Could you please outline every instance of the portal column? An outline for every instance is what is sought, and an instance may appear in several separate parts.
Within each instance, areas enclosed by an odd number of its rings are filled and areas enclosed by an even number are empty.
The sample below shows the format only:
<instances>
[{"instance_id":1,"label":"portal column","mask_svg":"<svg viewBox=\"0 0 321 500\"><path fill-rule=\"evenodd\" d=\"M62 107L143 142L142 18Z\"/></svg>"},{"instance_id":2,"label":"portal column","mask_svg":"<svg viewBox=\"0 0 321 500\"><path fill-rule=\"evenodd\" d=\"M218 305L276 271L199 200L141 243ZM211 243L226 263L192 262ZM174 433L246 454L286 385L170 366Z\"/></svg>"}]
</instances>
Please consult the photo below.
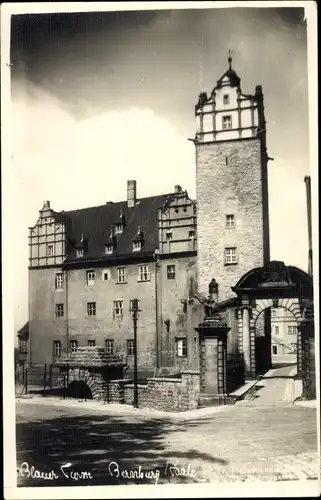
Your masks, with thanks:
<instances>
[{"instance_id":1,"label":"portal column","mask_svg":"<svg viewBox=\"0 0 321 500\"><path fill-rule=\"evenodd\" d=\"M243 341L243 352L245 371L245 376L249 376L251 373L251 349L250 328L250 324L249 305L243 305L242 310L242 319Z\"/></svg>"},{"instance_id":2,"label":"portal column","mask_svg":"<svg viewBox=\"0 0 321 500\"><path fill-rule=\"evenodd\" d=\"M302 397L305 399L316 399L316 384L315 361L315 345L314 322L313 309L309 308L305 313L305 318L299 326L298 328L301 333L302 361L302 382L303 390Z\"/></svg>"}]
</instances>

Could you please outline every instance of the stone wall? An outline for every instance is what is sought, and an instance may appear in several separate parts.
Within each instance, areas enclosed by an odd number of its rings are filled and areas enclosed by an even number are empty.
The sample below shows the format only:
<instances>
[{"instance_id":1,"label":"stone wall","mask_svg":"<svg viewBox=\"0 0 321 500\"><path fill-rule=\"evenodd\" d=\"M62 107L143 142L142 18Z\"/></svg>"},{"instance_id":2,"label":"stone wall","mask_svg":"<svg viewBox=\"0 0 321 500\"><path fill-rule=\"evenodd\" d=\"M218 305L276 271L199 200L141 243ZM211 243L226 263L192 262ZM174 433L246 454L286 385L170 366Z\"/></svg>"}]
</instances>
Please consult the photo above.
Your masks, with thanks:
<instances>
[{"instance_id":1,"label":"stone wall","mask_svg":"<svg viewBox=\"0 0 321 500\"><path fill-rule=\"evenodd\" d=\"M147 384L138 384L138 402L140 408L145 408L164 411L175 412L185 411L197 408L200 388L199 381L199 371L190 370L181 373L181 378L154 378L148 379ZM109 388L109 403L122 403L132 405L134 393L134 384L127 380L116 380L110 381Z\"/></svg>"}]
</instances>

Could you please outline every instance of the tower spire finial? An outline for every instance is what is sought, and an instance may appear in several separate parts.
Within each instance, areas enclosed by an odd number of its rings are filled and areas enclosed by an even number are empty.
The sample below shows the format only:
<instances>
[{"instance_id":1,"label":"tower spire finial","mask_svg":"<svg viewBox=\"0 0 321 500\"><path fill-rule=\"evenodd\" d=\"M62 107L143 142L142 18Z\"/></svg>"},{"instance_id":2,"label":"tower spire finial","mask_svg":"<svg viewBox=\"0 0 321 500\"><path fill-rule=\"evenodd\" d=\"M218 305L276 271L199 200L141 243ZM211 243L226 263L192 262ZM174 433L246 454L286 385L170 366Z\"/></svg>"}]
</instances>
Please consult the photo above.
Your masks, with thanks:
<instances>
[{"instance_id":1,"label":"tower spire finial","mask_svg":"<svg viewBox=\"0 0 321 500\"><path fill-rule=\"evenodd\" d=\"M231 70L232 58L232 50L230 49L228 50L228 54L229 58L228 56L229 69Z\"/></svg>"}]
</instances>

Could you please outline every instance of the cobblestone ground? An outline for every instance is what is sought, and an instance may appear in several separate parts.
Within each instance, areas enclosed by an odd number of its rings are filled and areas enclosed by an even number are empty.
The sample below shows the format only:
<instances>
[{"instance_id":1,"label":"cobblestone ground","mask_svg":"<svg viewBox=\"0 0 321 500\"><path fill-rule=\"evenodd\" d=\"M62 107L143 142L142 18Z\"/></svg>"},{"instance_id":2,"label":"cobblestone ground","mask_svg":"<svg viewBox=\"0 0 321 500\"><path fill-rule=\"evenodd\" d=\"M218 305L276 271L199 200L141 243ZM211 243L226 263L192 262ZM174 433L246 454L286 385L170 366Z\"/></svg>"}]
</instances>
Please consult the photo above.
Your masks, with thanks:
<instances>
[{"instance_id":1,"label":"cobblestone ground","mask_svg":"<svg viewBox=\"0 0 321 500\"><path fill-rule=\"evenodd\" d=\"M129 484L155 481L155 477L138 479L138 471L161 471L158 483L177 482L249 481L253 480L274 481L316 479L319 471L319 463L317 458L316 409L297 407L292 404L284 403L273 406L233 406L210 409L204 412L200 410L175 418L151 412L112 405L90 407L93 402L79 403L75 400L70 407L58 399L55 404L46 404L38 398L32 401L20 399L17 403L17 466L19 486L39 486L70 485L70 478L61 477L60 465L69 462L76 471L91 471L90 485L119 484ZM41 471L55 470L60 477L54 482L37 478L23 477L18 470L23 461ZM110 474L109 464L115 461L120 472L120 478ZM87 480L79 479L76 485L89 484Z\"/></svg>"}]
</instances>

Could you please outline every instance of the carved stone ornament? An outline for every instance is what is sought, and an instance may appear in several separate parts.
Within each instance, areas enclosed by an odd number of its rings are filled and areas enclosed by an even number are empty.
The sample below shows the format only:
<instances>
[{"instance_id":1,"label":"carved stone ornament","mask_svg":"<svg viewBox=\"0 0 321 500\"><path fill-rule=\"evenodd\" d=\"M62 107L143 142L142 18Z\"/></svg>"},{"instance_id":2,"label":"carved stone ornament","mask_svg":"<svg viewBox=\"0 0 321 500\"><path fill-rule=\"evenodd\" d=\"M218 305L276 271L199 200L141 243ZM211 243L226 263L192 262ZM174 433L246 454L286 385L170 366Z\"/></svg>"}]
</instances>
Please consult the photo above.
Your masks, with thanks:
<instances>
[{"instance_id":1,"label":"carved stone ornament","mask_svg":"<svg viewBox=\"0 0 321 500\"><path fill-rule=\"evenodd\" d=\"M288 267L283 262L277 261L273 261L268 263L263 267L261 275L259 279L261 286L267 285L267 286L278 283L286 284L290 284L290 279Z\"/></svg>"}]
</instances>

